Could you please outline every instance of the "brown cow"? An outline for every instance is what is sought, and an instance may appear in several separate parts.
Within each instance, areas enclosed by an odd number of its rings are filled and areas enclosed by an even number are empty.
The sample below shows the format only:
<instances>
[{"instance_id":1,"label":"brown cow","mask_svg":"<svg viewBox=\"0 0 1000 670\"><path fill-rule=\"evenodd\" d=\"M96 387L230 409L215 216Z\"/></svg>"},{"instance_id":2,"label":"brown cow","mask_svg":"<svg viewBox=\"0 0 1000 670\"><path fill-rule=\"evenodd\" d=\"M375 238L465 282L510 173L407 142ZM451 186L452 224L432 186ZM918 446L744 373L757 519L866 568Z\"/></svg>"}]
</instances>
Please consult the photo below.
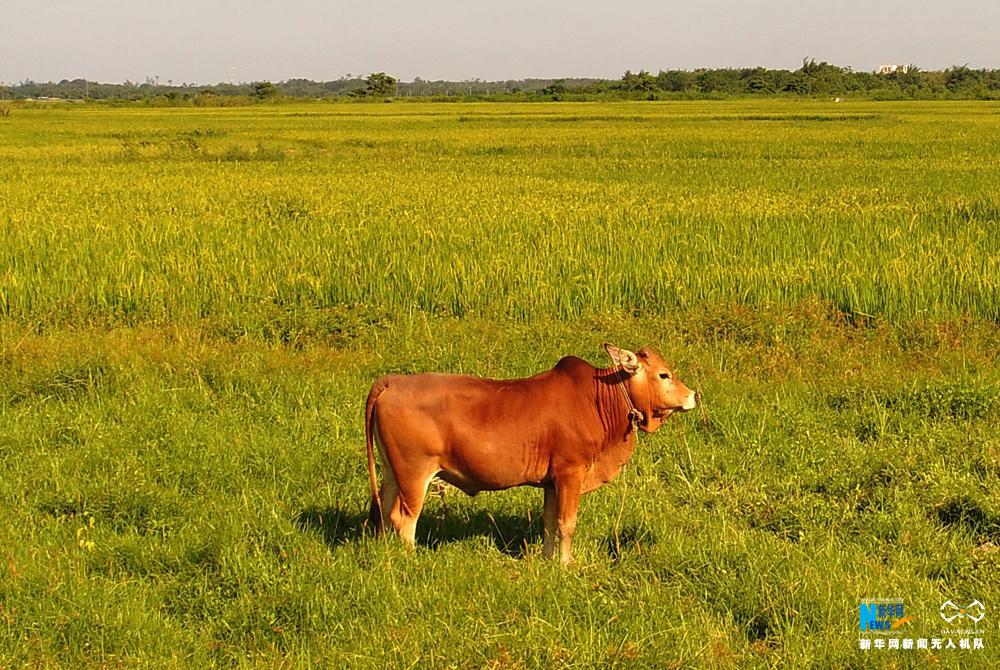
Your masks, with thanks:
<instances>
[{"instance_id":1,"label":"brown cow","mask_svg":"<svg viewBox=\"0 0 1000 670\"><path fill-rule=\"evenodd\" d=\"M654 351L645 347L635 353L605 344L615 366L598 369L578 357L562 358L554 368L525 379L497 380L450 374L389 375L376 380L367 398L365 417L366 439L372 499L370 521L379 532L389 520L405 542L411 546L428 485L435 475L469 494L526 485L544 488L544 556L552 557L557 527L563 563L569 563L580 495L597 488L616 476L633 453L637 426L646 432L654 432L671 413L695 408L696 393L684 385ZM378 444L384 472L380 492L377 488L372 439Z\"/></svg>"}]
</instances>

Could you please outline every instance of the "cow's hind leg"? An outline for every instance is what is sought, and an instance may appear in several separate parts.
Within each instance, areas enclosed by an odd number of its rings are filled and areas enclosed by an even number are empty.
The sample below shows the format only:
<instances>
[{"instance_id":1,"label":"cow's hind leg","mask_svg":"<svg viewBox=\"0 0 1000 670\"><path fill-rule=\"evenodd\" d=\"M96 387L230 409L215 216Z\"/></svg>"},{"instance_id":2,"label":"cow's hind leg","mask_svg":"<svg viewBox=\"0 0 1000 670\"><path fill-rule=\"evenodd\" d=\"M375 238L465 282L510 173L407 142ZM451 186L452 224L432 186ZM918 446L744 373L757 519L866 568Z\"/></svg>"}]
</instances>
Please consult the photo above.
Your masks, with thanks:
<instances>
[{"instance_id":1,"label":"cow's hind leg","mask_svg":"<svg viewBox=\"0 0 1000 670\"><path fill-rule=\"evenodd\" d=\"M416 524L422 509L429 483L438 472L438 468L432 468L410 477L406 481L398 480L398 494L397 499L391 510L390 519L405 544L411 547L415 545Z\"/></svg>"}]
</instances>

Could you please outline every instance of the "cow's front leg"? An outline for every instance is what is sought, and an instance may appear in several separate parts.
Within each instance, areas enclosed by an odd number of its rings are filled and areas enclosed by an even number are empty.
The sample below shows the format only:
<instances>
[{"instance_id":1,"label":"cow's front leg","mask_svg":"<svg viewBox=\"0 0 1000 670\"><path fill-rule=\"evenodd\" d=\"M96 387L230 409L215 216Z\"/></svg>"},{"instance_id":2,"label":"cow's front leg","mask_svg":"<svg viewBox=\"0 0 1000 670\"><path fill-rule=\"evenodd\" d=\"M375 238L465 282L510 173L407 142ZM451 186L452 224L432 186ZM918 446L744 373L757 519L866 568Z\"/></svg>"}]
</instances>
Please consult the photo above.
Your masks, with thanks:
<instances>
[{"instance_id":1,"label":"cow's front leg","mask_svg":"<svg viewBox=\"0 0 1000 670\"><path fill-rule=\"evenodd\" d=\"M544 494L544 509L543 516L544 526L543 557L550 558L554 555L555 539L557 530L558 512L557 497L555 485L551 483L543 486Z\"/></svg>"},{"instance_id":2,"label":"cow's front leg","mask_svg":"<svg viewBox=\"0 0 1000 670\"><path fill-rule=\"evenodd\" d=\"M560 539L560 555L562 565L568 565L572 560L572 538L576 528L576 521L583 479L581 471L568 473L560 479L556 479L556 486L558 513L558 528Z\"/></svg>"}]
</instances>

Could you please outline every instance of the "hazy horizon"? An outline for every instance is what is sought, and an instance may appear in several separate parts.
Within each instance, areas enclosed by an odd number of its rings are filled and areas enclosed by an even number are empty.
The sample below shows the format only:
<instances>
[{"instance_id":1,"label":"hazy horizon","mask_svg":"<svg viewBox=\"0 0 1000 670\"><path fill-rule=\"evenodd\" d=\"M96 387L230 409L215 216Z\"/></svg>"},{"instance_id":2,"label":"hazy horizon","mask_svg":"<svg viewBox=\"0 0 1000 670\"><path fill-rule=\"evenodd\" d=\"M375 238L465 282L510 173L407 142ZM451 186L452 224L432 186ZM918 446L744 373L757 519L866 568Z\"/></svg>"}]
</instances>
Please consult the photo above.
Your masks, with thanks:
<instances>
[{"instance_id":1,"label":"hazy horizon","mask_svg":"<svg viewBox=\"0 0 1000 670\"><path fill-rule=\"evenodd\" d=\"M0 82L84 80L114 83L158 77L160 82L208 84L303 78L321 81L384 70L404 81L485 79L618 78L624 71L761 66L778 69L797 69L806 57L867 72L885 64L914 64L928 71L966 64L976 68L1000 68L1000 50L994 37L1000 30L1000 4L977 0L957 0L948 6L928 1L872 3L850 0L837 5L789 0L708 0L697 5L630 1L616 7L585 0L568 9L520 0L466 4L429 0L418 7L398 0L328 4L317 0L261 1L249 8L234 0L182 0L154 7L137 6L123 0L95 0L91 2L7 0L0 9Z\"/></svg>"}]
</instances>

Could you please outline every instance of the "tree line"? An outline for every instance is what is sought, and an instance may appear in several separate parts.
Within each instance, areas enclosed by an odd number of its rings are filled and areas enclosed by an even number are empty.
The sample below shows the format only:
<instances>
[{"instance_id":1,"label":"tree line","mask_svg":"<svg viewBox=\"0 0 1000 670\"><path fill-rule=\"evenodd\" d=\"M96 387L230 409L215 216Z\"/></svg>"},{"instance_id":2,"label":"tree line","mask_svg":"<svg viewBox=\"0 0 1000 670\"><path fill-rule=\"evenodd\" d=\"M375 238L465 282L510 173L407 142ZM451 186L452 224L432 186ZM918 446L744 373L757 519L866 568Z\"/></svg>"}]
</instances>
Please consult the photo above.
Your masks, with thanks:
<instances>
[{"instance_id":1,"label":"tree line","mask_svg":"<svg viewBox=\"0 0 1000 670\"><path fill-rule=\"evenodd\" d=\"M387 73L377 72L364 77L348 75L331 81L292 79L280 82L223 83L212 85L161 83L157 80L116 84L92 82L82 79L40 83L28 80L0 87L0 100L32 99L101 100L167 105L223 106L294 99L386 99L405 97L451 100L551 100L644 99L799 96L811 97L830 96L878 99L1000 99L1000 69L973 69L964 64L939 71L925 71L914 65L891 68L881 73L865 72L805 58L801 68L790 70L761 68L728 68L626 72L618 79L578 78L487 81L477 79L464 81L426 80L419 78L403 83Z\"/></svg>"},{"instance_id":2,"label":"tree line","mask_svg":"<svg viewBox=\"0 0 1000 670\"><path fill-rule=\"evenodd\" d=\"M925 71L914 65L892 66L885 72L862 72L806 58L801 68L793 71L761 68L674 70L659 71L656 75L643 71L637 73L627 72L615 85L621 90L633 93L650 93L665 92L708 96L717 95L749 96L754 95L855 96L892 99L1000 99L1000 70L973 69L965 65L955 66L942 71Z\"/></svg>"}]
</instances>

